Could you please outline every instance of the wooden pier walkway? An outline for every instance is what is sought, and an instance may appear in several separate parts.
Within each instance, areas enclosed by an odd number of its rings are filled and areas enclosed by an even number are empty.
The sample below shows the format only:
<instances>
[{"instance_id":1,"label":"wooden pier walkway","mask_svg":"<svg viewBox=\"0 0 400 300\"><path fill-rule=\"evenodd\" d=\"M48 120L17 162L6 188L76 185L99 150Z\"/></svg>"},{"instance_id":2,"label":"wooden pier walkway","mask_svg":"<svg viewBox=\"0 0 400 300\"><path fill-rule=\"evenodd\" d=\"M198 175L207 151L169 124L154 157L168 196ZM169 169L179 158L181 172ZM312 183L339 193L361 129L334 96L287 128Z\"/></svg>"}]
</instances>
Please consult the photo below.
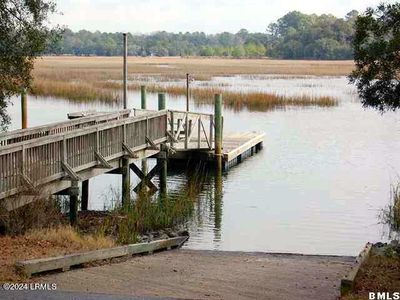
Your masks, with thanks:
<instances>
[{"instance_id":1,"label":"wooden pier walkway","mask_svg":"<svg viewBox=\"0 0 400 300\"><path fill-rule=\"evenodd\" d=\"M222 145L222 165L224 170L227 171L232 167L238 164L248 157L252 156L262 149L265 137L265 133L253 132L243 132L241 133L233 133L224 135ZM190 142L188 148L184 147L183 142L175 146L176 152L170 155L170 159L189 161L192 160L196 161L198 160L211 162L215 159L213 149L209 149L206 140L201 140L201 146L197 147L197 142Z\"/></svg>"},{"instance_id":2,"label":"wooden pier walkway","mask_svg":"<svg viewBox=\"0 0 400 300\"><path fill-rule=\"evenodd\" d=\"M79 195L78 182L86 183L91 178L106 173L123 174L123 194L130 194L130 169L150 188L156 188L150 179L158 172L166 175L166 163L169 158L173 164L174 158L187 159L190 154L209 161L215 160L214 149L216 145L214 115L208 114L167 110L154 111L133 109L110 113L92 113L86 116L67 121L41 126L7 132L0 134L0 203L10 210L21 206L34 200L44 194L62 194L69 195L77 200ZM223 167L227 169L262 148L264 134L252 133L244 133L223 137L222 150ZM145 174L134 163L150 157L155 157L165 163ZM82 210L88 205L83 201ZM82 200L88 197L82 194Z\"/></svg>"}]
</instances>

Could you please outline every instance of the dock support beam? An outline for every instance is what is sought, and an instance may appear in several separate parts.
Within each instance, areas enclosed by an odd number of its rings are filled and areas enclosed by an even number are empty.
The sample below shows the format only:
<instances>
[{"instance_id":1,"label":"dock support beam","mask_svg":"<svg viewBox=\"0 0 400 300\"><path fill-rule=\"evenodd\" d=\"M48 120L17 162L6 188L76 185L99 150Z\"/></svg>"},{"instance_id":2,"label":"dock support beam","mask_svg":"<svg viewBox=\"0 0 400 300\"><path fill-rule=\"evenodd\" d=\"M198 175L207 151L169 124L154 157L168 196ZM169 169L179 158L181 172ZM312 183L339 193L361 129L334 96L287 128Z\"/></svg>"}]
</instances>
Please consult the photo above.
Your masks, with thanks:
<instances>
[{"instance_id":1,"label":"dock support beam","mask_svg":"<svg viewBox=\"0 0 400 300\"><path fill-rule=\"evenodd\" d=\"M141 88L141 109L147 109L147 99L146 86L142 85ZM142 166L141 164L142 173L146 176L148 172L148 170L147 159L145 158L143 159L142 160ZM146 186L144 185L143 185L144 187ZM144 191L146 189L145 187Z\"/></svg>"},{"instance_id":2,"label":"dock support beam","mask_svg":"<svg viewBox=\"0 0 400 300\"><path fill-rule=\"evenodd\" d=\"M71 182L71 186L69 198L69 215L70 223L73 227L77 224L78 206L79 190L78 181L74 180Z\"/></svg>"},{"instance_id":3,"label":"dock support beam","mask_svg":"<svg viewBox=\"0 0 400 300\"><path fill-rule=\"evenodd\" d=\"M88 208L89 190L89 179L82 181L82 190L81 205L81 209L82 211L86 211Z\"/></svg>"},{"instance_id":4,"label":"dock support beam","mask_svg":"<svg viewBox=\"0 0 400 300\"><path fill-rule=\"evenodd\" d=\"M123 206L127 205L131 202L130 185L130 173L129 158L128 158L123 157L122 160L121 172L122 176L122 204Z\"/></svg>"},{"instance_id":5,"label":"dock support beam","mask_svg":"<svg viewBox=\"0 0 400 300\"><path fill-rule=\"evenodd\" d=\"M222 212L222 201L223 191L222 174L222 170L217 170L215 171L214 182L214 217L215 239L219 239L221 236Z\"/></svg>"},{"instance_id":6,"label":"dock support beam","mask_svg":"<svg viewBox=\"0 0 400 300\"><path fill-rule=\"evenodd\" d=\"M22 129L26 129L27 127L27 96L26 89L23 89L21 93L21 127Z\"/></svg>"},{"instance_id":7,"label":"dock support beam","mask_svg":"<svg viewBox=\"0 0 400 300\"><path fill-rule=\"evenodd\" d=\"M156 163L160 164L159 178L160 186L160 195L161 199L165 199L167 195L167 152L166 145L161 143L160 148L161 146L161 151L159 155L158 162Z\"/></svg>"},{"instance_id":8,"label":"dock support beam","mask_svg":"<svg viewBox=\"0 0 400 300\"><path fill-rule=\"evenodd\" d=\"M124 45L123 54L123 99L124 109L127 109L127 51L127 33L123 33L123 47Z\"/></svg>"},{"instance_id":9,"label":"dock support beam","mask_svg":"<svg viewBox=\"0 0 400 300\"><path fill-rule=\"evenodd\" d=\"M160 151L161 149L157 163L161 165L160 166L159 177L160 181L160 195L161 199L165 199L167 194L167 149L165 144L161 144L160 147ZM158 110L165 110L166 108L166 102L165 93L159 93L158 96Z\"/></svg>"},{"instance_id":10,"label":"dock support beam","mask_svg":"<svg viewBox=\"0 0 400 300\"><path fill-rule=\"evenodd\" d=\"M147 98L146 87L145 85L141 85L141 109L147 109Z\"/></svg>"},{"instance_id":11,"label":"dock support beam","mask_svg":"<svg viewBox=\"0 0 400 300\"><path fill-rule=\"evenodd\" d=\"M165 110L166 106L166 100L165 93L159 93L158 96L158 110Z\"/></svg>"},{"instance_id":12,"label":"dock support beam","mask_svg":"<svg viewBox=\"0 0 400 300\"><path fill-rule=\"evenodd\" d=\"M214 113L215 135L215 151L216 165L218 170L222 170L222 133L222 108L223 104L222 99L222 95L220 94L215 94L215 104Z\"/></svg>"}]
</instances>

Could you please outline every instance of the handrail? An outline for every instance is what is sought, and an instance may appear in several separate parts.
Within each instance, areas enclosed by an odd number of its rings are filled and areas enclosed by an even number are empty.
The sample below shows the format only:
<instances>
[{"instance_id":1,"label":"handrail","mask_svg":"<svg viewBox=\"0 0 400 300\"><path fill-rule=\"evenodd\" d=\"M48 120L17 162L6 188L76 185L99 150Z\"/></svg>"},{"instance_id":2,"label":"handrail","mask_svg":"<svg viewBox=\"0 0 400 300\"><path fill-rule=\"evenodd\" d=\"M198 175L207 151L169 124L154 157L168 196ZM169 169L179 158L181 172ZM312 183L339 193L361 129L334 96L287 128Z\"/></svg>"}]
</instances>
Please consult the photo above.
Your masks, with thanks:
<instances>
[{"instance_id":1,"label":"handrail","mask_svg":"<svg viewBox=\"0 0 400 300\"><path fill-rule=\"evenodd\" d=\"M16 194L24 187L24 182L27 181L34 186L61 179L66 176L66 172L77 172L99 165L98 158L100 155L106 161L120 158L127 154L123 147L127 147L134 152L148 147L147 138L157 144L167 140L167 110L140 116L135 116L73 130L42 137L0 147L0 199Z\"/></svg>"},{"instance_id":2,"label":"handrail","mask_svg":"<svg viewBox=\"0 0 400 300\"><path fill-rule=\"evenodd\" d=\"M21 142L26 140L35 139L39 137L53 135L61 132L65 132L77 129L102 123L116 120L122 118L128 118L131 111L132 110L127 109L116 112L100 113L94 116L83 117L77 119L59 122L45 125L37 126L25 129L20 129L9 132L0 133L0 147L7 145Z\"/></svg>"},{"instance_id":3,"label":"handrail","mask_svg":"<svg viewBox=\"0 0 400 300\"><path fill-rule=\"evenodd\" d=\"M90 117L23 130L17 130L1 135L4 141L11 141L6 144L0 144L0 199L14 195L22 190L27 182L31 187L59 180L74 173L99 166L100 162L107 162L124 157L130 153L148 148L152 144L157 144L170 141L171 145L183 142L185 148L212 149L214 132L213 115L180 111L163 110L149 112L127 117L127 111ZM183 124L184 120L187 125Z\"/></svg>"},{"instance_id":4,"label":"handrail","mask_svg":"<svg viewBox=\"0 0 400 300\"><path fill-rule=\"evenodd\" d=\"M19 149L33 147L40 145L46 144L47 141L57 141L65 139L65 138L78 137L82 135L119 126L122 124L128 124L148 119L148 118L152 118L167 114L166 111L155 111L157 112L147 114L145 115L133 116L123 119L118 119L111 122L105 122L90 126L88 126L69 131L62 132L53 134L54 135L41 136L37 138L22 141L17 143L0 146L0 155L8 153L14 149Z\"/></svg>"}]
</instances>

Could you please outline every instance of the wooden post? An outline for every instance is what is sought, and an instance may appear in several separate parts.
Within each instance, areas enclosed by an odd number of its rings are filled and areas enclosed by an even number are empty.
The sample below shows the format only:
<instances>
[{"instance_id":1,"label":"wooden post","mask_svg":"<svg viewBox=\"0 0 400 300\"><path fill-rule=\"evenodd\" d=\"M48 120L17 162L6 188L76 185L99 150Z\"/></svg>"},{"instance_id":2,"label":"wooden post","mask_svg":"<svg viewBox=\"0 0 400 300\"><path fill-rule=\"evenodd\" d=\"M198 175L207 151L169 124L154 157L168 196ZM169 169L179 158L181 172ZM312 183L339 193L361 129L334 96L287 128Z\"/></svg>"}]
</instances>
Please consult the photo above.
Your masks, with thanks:
<instances>
[{"instance_id":1,"label":"wooden post","mask_svg":"<svg viewBox=\"0 0 400 300\"><path fill-rule=\"evenodd\" d=\"M89 190L89 179L82 181L82 190L81 205L81 209L82 211L86 211L88 208Z\"/></svg>"},{"instance_id":2,"label":"wooden post","mask_svg":"<svg viewBox=\"0 0 400 300\"><path fill-rule=\"evenodd\" d=\"M158 110L165 110L166 106L166 100L165 93L159 93L158 96Z\"/></svg>"},{"instance_id":3,"label":"wooden post","mask_svg":"<svg viewBox=\"0 0 400 300\"><path fill-rule=\"evenodd\" d=\"M215 94L215 106L214 113L215 135L215 154L217 166L218 169L222 169L222 140L223 142L222 135L222 104L223 106L222 99L222 95L220 94Z\"/></svg>"},{"instance_id":4,"label":"wooden post","mask_svg":"<svg viewBox=\"0 0 400 300\"><path fill-rule=\"evenodd\" d=\"M185 119L185 126L184 135L185 133L184 148L187 149L188 149L189 145L188 143L189 129L189 121L188 112L186 112Z\"/></svg>"},{"instance_id":5,"label":"wooden post","mask_svg":"<svg viewBox=\"0 0 400 300\"><path fill-rule=\"evenodd\" d=\"M141 109L147 109L147 101L146 97L147 99L146 90L146 86L142 85L141 88Z\"/></svg>"},{"instance_id":6,"label":"wooden post","mask_svg":"<svg viewBox=\"0 0 400 300\"><path fill-rule=\"evenodd\" d=\"M27 98L26 89L23 89L22 93L21 91L21 119L22 123L21 124L21 128L23 129L27 128Z\"/></svg>"},{"instance_id":7,"label":"wooden post","mask_svg":"<svg viewBox=\"0 0 400 300\"><path fill-rule=\"evenodd\" d=\"M78 181L74 180L71 182L71 186L69 198L69 214L70 224L73 226L77 224L77 222L78 216L77 218L78 210L78 206L79 190Z\"/></svg>"},{"instance_id":8,"label":"wooden post","mask_svg":"<svg viewBox=\"0 0 400 300\"><path fill-rule=\"evenodd\" d=\"M165 144L161 144L160 146L160 150L159 157L157 161L157 163L161 165L160 172L159 170L160 186L160 195L161 199L165 199L166 198L167 190L167 149ZM165 110L166 108L166 103L165 94L163 93L159 93L158 96L158 110Z\"/></svg>"},{"instance_id":9,"label":"wooden post","mask_svg":"<svg viewBox=\"0 0 400 300\"><path fill-rule=\"evenodd\" d=\"M201 116L200 114L198 121L198 146L199 150L201 147L201 125L202 123Z\"/></svg>"},{"instance_id":10,"label":"wooden post","mask_svg":"<svg viewBox=\"0 0 400 300\"><path fill-rule=\"evenodd\" d=\"M160 195L161 199L165 199L167 194L167 151L166 146L165 144L161 144L161 151L159 155L158 164L161 164L160 172L159 173L160 191Z\"/></svg>"},{"instance_id":11,"label":"wooden post","mask_svg":"<svg viewBox=\"0 0 400 300\"><path fill-rule=\"evenodd\" d=\"M147 109L147 102L146 87L147 86L143 85L141 87L141 109ZM143 159L142 160L142 171L144 175L147 175L148 171L147 159L145 158ZM146 185L143 185L145 191L146 188Z\"/></svg>"},{"instance_id":12,"label":"wooden post","mask_svg":"<svg viewBox=\"0 0 400 300\"><path fill-rule=\"evenodd\" d=\"M129 158L125 156L122 160L121 172L122 176L122 205L124 206L130 204L131 200L130 187L130 173Z\"/></svg>"},{"instance_id":13,"label":"wooden post","mask_svg":"<svg viewBox=\"0 0 400 300\"><path fill-rule=\"evenodd\" d=\"M189 73L187 73L186 76L186 110L188 113L189 109Z\"/></svg>"},{"instance_id":14,"label":"wooden post","mask_svg":"<svg viewBox=\"0 0 400 300\"><path fill-rule=\"evenodd\" d=\"M214 177L214 228L216 229L215 234L216 234L220 235L220 231L222 222L222 198L223 194L222 179L222 170L220 169L216 169ZM221 236L216 236L216 238L220 237Z\"/></svg>"},{"instance_id":15,"label":"wooden post","mask_svg":"<svg viewBox=\"0 0 400 300\"><path fill-rule=\"evenodd\" d=\"M171 117L170 118L170 131L173 136L175 136L174 124L175 120L174 119L174 113L175 112L171 111L169 112ZM172 138L170 142L171 147L175 146L174 145L174 141Z\"/></svg>"},{"instance_id":16,"label":"wooden post","mask_svg":"<svg viewBox=\"0 0 400 300\"><path fill-rule=\"evenodd\" d=\"M188 113L189 111L189 73L187 73L186 76L186 110L185 125L185 140L184 145L185 149L188 149L188 145L189 127Z\"/></svg>"},{"instance_id":17,"label":"wooden post","mask_svg":"<svg viewBox=\"0 0 400 300\"><path fill-rule=\"evenodd\" d=\"M124 109L127 109L127 34L125 33L123 33L123 48L124 46L123 53L123 101Z\"/></svg>"}]
</instances>

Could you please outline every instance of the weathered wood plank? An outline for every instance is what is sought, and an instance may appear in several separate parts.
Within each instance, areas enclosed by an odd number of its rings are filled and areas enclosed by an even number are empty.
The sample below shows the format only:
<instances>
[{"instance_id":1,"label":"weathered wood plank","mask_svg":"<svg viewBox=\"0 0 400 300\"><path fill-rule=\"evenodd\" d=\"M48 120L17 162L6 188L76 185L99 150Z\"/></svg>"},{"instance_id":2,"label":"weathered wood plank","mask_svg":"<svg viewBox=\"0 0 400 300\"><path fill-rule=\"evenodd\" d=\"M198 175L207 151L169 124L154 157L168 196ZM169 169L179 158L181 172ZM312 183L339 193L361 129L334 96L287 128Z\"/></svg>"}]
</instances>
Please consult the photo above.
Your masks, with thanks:
<instances>
[{"instance_id":1,"label":"weathered wood plank","mask_svg":"<svg viewBox=\"0 0 400 300\"><path fill-rule=\"evenodd\" d=\"M249 140L245 140L244 142L228 152L226 153L224 150L224 160L229 162L252 147L264 141L265 135L266 134L258 134Z\"/></svg>"}]
</instances>

